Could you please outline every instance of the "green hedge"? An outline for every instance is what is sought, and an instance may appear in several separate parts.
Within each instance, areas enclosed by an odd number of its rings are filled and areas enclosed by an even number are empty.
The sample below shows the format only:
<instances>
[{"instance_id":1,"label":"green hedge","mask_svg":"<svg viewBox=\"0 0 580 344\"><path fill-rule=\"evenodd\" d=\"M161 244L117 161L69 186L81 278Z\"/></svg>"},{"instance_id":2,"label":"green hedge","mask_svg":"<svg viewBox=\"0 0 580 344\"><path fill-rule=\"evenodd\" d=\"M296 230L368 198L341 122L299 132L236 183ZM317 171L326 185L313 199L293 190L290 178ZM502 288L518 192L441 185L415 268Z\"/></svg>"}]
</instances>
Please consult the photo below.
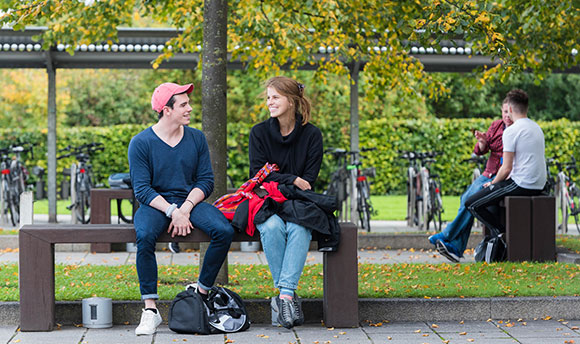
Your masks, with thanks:
<instances>
[{"instance_id":1,"label":"green hedge","mask_svg":"<svg viewBox=\"0 0 580 344\"><path fill-rule=\"evenodd\" d=\"M405 193L405 179L406 162L398 157L398 151L407 150L432 151L442 152L433 166L434 172L439 174L441 178L443 194L461 194L470 182L473 165L461 161L470 157L475 143L471 130L476 129L485 131L491 123L492 119L447 119L390 121L385 119L373 121L360 122L361 137L360 142L361 147L375 147L379 149L367 158L367 164L377 167L377 177L372 188L374 194L395 193ZM544 132L546 144L546 157L560 156L562 160L569 161L572 154L578 159L580 122L571 122L565 119L551 122L539 122Z\"/></svg>"},{"instance_id":2,"label":"green hedge","mask_svg":"<svg viewBox=\"0 0 580 344\"><path fill-rule=\"evenodd\" d=\"M486 130L492 119L449 119L393 120L383 118L375 120L360 122L360 147L377 147L376 151L365 154L364 166L376 166L377 175L372 185L373 194L398 193L405 193L405 179L406 161L398 158L399 152L404 150L435 151L442 152L433 166L433 171L441 176L443 194L460 194L468 184L473 166L462 161L470 156L475 142L470 129ZM147 126L141 125L119 125L106 128L85 127L79 128L59 128L57 136L58 148L95 141L105 144L105 152L97 153L91 160L97 181L105 183L108 176L113 173L128 171L127 154L127 147L131 138ZM539 122L545 134L547 157L558 156L567 161L572 153L578 160L580 122L573 122L564 119L550 122ZM248 178L248 136L252 125L238 122L228 125L229 168L229 172L237 186ZM0 129L0 148L15 142L35 142L34 160L27 157L26 165L30 167L36 165L46 168L46 131L37 131L17 129ZM348 128L329 125L322 126L325 147L348 147ZM333 162L326 155L317 187L318 191L323 189L333 168ZM58 160L58 181L62 180L62 169L70 166L74 158Z\"/></svg>"}]
</instances>

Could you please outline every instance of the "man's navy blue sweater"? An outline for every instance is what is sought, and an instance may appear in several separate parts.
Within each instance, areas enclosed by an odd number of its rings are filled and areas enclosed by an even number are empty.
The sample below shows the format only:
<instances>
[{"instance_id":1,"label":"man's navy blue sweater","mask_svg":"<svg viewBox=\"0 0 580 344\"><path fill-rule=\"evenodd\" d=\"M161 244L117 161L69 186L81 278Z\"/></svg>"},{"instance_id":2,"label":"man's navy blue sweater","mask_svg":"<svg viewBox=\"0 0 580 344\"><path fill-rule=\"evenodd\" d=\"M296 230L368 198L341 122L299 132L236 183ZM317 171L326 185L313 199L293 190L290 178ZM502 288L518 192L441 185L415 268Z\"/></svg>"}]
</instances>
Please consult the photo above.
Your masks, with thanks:
<instances>
[{"instance_id":1,"label":"man's navy blue sweater","mask_svg":"<svg viewBox=\"0 0 580 344\"><path fill-rule=\"evenodd\" d=\"M131 180L136 198L140 203L149 205L152 200L159 195L171 202L185 199L193 188L200 188L207 198L213 190L214 180L209 151L206 139L203 133L196 129L185 126L182 140L173 148L160 139L150 127L133 137L129 145L128 152Z\"/></svg>"}]
</instances>

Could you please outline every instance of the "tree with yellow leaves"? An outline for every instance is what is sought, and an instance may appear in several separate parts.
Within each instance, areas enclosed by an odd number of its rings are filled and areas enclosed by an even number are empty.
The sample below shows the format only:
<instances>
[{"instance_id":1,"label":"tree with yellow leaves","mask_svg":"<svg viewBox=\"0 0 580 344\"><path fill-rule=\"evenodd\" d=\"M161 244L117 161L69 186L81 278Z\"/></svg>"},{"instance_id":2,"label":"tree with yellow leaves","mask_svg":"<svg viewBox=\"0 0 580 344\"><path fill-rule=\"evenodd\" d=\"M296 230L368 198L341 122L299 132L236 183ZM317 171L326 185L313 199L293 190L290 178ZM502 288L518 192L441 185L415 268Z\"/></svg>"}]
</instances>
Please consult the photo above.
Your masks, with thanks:
<instances>
[{"instance_id":1,"label":"tree with yellow leaves","mask_svg":"<svg viewBox=\"0 0 580 344\"><path fill-rule=\"evenodd\" d=\"M481 69L481 82L495 75L503 78L512 72L531 71L541 77L555 69L564 70L579 66L580 61L577 52L580 48L579 38L574 29L580 21L580 9L576 0L565 0L552 3L548 6L542 0L499 0L495 1L451 0L405 1L361 0L342 1L338 0L299 1L277 0L233 0L228 3L227 45L230 58L245 62L248 67L272 76L282 69L310 68L318 70L322 82L328 73L347 74L354 61L360 62L372 89L379 96L383 90L398 89L406 94L435 96L444 91L443 86L434 81L424 70L420 62L411 56L409 49L412 44L439 49L441 44L467 44L473 53L491 56L495 66ZM164 51L153 66L157 65L177 51L194 51L202 42L204 1L200 0L121 1L109 0L69 0L59 1L37 0L28 1L0 0L4 12L1 23L11 23L15 29L21 29L28 25L45 25L49 28L42 36L45 49L57 43L70 44L69 50L72 54L76 45L115 40L117 27L131 25L137 13L183 31L168 43L174 48ZM322 49L333 54L318 54Z\"/></svg>"}]
</instances>

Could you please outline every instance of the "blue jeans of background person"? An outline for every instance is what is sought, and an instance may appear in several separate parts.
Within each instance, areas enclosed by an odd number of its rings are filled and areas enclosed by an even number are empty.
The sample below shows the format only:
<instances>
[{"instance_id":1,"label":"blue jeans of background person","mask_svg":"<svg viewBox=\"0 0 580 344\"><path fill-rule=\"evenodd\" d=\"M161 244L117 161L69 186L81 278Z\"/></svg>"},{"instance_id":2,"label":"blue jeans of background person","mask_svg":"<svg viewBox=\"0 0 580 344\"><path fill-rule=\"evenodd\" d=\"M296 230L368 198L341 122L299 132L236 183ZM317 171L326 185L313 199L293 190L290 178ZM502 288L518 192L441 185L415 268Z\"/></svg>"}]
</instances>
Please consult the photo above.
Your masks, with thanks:
<instances>
[{"instance_id":1,"label":"blue jeans of background person","mask_svg":"<svg viewBox=\"0 0 580 344\"><path fill-rule=\"evenodd\" d=\"M467 245L468 241L474 221L474 217L465 206L465 201L471 196L482 189L483 184L492 180L491 178L481 175L470 185L460 198L460 206L456 218L450 223L446 227L442 232L448 242L452 244L459 252L462 257Z\"/></svg>"},{"instance_id":2,"label":"blue jeans of background person","mask_svg":"<svg viewBox=\"0 0 580 344\"><path fill-rule=\"evenodd\" d=\"M263 223L256 226L260 233L262 246L267 258L275 287L296 290L306 259L312 235L311 230L307 229L302 226L290 222L286 222L277 215L273 215Z\"/></svg>"},{"instance_id":3,"label":"blue jeans of background person","mask_svg":"<svg viewBox=\"0 0 580 344\"><path fill-rule=\"evenodd\" d=\"M147 205L140 205L134 217L134 222L137 240L136 241L137 247L136 262L141 294L142 299L158 299L157 288L158 272L155 251L155 247L158 237L163 231L167 231L170 221L164 213ZM219 210L207 203L201 202L194 207L190 215L190 220L194 227L205 232L211 239L210 244L206 252L198 279L198 284L205 289L211 288L223 263L227 256L234 233L232 226ZM168 200L169 203L176 203L180 207L184 200Z\"/></svg>"}]
</instances>

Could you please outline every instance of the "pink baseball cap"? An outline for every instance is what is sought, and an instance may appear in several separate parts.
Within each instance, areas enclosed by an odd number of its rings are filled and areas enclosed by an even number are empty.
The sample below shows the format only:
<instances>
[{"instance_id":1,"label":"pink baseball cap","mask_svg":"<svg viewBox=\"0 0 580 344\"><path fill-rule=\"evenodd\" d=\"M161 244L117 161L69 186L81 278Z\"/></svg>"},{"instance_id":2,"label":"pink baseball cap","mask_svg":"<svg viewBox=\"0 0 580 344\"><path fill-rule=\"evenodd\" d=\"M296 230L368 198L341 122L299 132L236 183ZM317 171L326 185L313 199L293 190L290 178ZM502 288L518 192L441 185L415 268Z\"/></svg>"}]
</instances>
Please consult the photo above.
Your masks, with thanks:
<instances>
[{"instance_id":1,"label":"pink baseball cap","mask_svg":"<svg viewBox=\"0 0 580 344\"><path fill-rule=\"evenodd\" d=\"M160 112L167 103L172 96L176 94L185 93L190 94L193 90L193 84L188 84L183 86L173 83L163 83L156 88L153 93L151 100L152 109L157 112Z\"/></svg>"}]
</instances>

